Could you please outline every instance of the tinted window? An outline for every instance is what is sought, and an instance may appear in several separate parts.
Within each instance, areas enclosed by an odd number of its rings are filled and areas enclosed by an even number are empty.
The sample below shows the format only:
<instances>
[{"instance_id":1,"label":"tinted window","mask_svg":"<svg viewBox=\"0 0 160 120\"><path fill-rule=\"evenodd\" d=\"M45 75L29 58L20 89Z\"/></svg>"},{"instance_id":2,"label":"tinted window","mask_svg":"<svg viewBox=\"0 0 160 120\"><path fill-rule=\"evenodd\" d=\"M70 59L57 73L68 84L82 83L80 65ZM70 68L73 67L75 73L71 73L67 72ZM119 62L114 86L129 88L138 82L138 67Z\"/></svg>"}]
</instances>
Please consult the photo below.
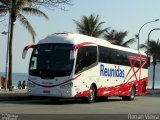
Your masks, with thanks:
<instances>
[{"instance_id":1,"label":"tinted window","mask_svg":"<svg viewBox=\"0 0 160 120\"><path fill-rule=\"evenodd\" d=\"M33 51L32 56L30 61L29 74L32 75L36 76L55 77L67 76L71 74L73 66L73 60L70 59L70 52L72 48L72 45L66 44L39 44L41 45L37 45L37 46Z\"/></svg>"},{"instance_id":2,"label":"tinted window","mask_svg":"<svg viewBox=\"0 0 160 120\"><path fill-rule=\"evenodd\" d=\"M131 66L128 58L130 56L137 56L137 54L124 51L114 49L105 47L99 46L99 62L106 63L115 64L120 65ZM140 67L140 61L137 61L135 65L135 67ZM146 63L143 67L143 68L147 68L147 64ZM146 56L141 56L144 57Z\"/></svg>"},{"instance_id":3,"label":"tinted window","mask_svg":"<svg viewBox=\"0 0 160 120\"><path fill-rule=\"evenodd\" d=\"M111 63L112 62L112 58L111 53L112 55L111 51L112 52L109 48L103 47L99 47L99 61L105 63Z\"/></svg>"},{"instance_id":4,"label":"tinted window","mask_svg":"<svg viewBox=\"0 0 160 120\"><path fill-rule=\"evenodd\" d=\"M89 67L95 63L97 62L97 47L95 46L84 46L86 47L81 47L78 51L77 55L76 64L75 73L77 73L83 70L89 69L87 68Z\"/></svg>"}]
</instances>

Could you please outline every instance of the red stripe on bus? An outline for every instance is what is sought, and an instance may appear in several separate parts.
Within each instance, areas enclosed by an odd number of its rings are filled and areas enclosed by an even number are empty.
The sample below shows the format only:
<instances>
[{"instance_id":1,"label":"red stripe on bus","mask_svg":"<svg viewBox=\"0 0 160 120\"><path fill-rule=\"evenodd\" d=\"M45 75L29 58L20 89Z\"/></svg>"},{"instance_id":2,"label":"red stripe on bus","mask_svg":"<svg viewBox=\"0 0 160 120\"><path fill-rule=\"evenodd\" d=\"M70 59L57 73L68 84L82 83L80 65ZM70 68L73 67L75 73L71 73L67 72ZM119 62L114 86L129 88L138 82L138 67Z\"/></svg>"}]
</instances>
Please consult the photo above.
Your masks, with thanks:
<instances>
[{"instance_id":1,"label":"red stripe on bus","mask_svg":"<svg viewBox=\"0 0 160 120\"><path fill-rule=\"evenodd\" d=\"M26 49L26 51L30 48L32 48L36 45L33 44L31 45L29 45L24 48L25 51Z\"/></svg>"},{"instance_id":2,"label":"red stripe on bus","mask_svg":"<svg viewBox=\"0 0 160 120\"><path fill-rule=\"evenodd\" d=\"M140 81L135 80L130 82L124 83L121 84L113 87L102 87L97 89L97 95L98 97L105 96L128 96L130 94L130 90L133 85L135 85L136 89L136 95L142 95L146 94L147 90L148 77L144 78L139 80ZM85 91L80 92L75 95L74 97L87 97L89 93L89 90L85 90Z\"/></svg>"},{"instance_id":3,"label":"red stripe on bus","mask_svg":"<svg viewBox=\"0 0 160 120\"><path fill-rule=\"evenodd\" d=\"M75 51L75 50L80 48L86 45L92 44L96 44L92 42L83 42L85 43L81 43L73 46L73 51Z\"/></svg>"}]
</instances>

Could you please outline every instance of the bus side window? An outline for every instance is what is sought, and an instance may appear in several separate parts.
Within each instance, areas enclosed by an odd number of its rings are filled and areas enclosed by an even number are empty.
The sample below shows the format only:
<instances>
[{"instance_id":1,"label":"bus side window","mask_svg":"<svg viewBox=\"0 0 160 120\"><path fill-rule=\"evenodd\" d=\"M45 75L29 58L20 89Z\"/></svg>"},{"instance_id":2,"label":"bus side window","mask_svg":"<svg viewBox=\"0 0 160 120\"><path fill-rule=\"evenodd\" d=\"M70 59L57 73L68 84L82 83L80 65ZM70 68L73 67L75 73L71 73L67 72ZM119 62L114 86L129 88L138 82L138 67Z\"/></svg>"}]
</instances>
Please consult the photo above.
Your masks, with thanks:
<instances>
[{"instance_id":1,"label":"bus side window","mask_svg":"<svg viewBox=\"0 0 160 120\"><path fill-rule=\"evenodd\" d=\"M89 66L97 62L97 47L95 46L84 46L86 47L82 47L78 50L76 62L75 73L77 73L83 70L89 69L88 68Z\"/></svg>"},{"instance_id":2,"label":"bus side window","mask_svg":"<svg viewBox=\"0 0 160 120\"><path fill-rule=\"evenodd\" d=\"M112 49L111 48L107 48L100 46L99 47L99 62L106 63L112 63L113 62L112 57Z\"/></svg>"},{"instance_id":3,"label":"bus side window","mask_svg":"<svg viewBox=\"0 0 160 120\"><path fill-rule=\"evenodd\" d=\"M84 57L84 51L81 47L78 51L77 56L76 62L75 73L77 73L82 70L83 66L81 65L83 65Z\"/></svg>"},{"instance_id":4,"label":"bus side window","mask_svg":"<svg viewBox=\"0 0 160 120\"><path fill-rule=\"evenodd\" d=\"M37 68L37 63L38 51L36 50L37 51L32 51L35 53L31 60L30 65L30 69L33 70Z\"/></svg>"}]
</instances>

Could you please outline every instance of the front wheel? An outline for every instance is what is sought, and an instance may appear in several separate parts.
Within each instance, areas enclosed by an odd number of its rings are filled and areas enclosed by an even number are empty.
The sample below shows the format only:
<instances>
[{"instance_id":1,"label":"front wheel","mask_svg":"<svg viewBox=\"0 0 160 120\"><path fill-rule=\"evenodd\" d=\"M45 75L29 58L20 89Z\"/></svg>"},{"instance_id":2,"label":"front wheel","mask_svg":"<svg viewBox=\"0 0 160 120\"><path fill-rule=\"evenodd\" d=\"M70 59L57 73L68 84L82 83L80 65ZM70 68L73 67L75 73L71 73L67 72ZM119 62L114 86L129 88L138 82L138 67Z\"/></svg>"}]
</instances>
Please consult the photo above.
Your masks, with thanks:
<instances>
[{"instance_id":1,"label":"front wheel","mask_svg":"<svg viewBox=\"0 0 160 120\"><path fill-rule=\"evenodd\" d=\"M131 101L135 99L136 90L134 86L132 86L130 93L130 95L128 96L123 96L122 99L125 100L130 100Z\"/></svg>"},{"instance_id":2,"label":"front wheel","mask_svg":"<svg viewBox=\"0 0 160 120\"><path fill-rule=\"evenodd\" d=\"M92 84L91 87L90 87L88 95L86 99L87 103L93 103L95 100L96 94L96 90L94 86Z\"/></svg>"}]
</instances>

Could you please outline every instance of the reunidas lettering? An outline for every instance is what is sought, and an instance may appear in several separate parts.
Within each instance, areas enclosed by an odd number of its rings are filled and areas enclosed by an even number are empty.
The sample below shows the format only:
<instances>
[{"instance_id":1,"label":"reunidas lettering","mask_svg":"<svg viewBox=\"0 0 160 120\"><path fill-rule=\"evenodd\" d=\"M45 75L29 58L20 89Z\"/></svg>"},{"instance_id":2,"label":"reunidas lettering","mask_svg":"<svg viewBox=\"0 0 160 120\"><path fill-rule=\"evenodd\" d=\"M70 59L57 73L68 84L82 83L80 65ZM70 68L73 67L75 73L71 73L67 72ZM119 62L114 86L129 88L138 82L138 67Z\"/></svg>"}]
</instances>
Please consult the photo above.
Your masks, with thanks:
<instances>
[{"instance_id":1,"label":"reunidas lettering","mask_svg":"<svg viewBox=\"0 0 160 120\"><path fill-rule=\"evenodd\" d=\"M100 76L111 77L119 77L124 78L125 75L124 74L125 71L121 69L120 70L120 66L118 66L118 69L116 65L115 68L108 68L103 66L105 65L101 64L100 65Z\"/></svg>"}]
</instances>

